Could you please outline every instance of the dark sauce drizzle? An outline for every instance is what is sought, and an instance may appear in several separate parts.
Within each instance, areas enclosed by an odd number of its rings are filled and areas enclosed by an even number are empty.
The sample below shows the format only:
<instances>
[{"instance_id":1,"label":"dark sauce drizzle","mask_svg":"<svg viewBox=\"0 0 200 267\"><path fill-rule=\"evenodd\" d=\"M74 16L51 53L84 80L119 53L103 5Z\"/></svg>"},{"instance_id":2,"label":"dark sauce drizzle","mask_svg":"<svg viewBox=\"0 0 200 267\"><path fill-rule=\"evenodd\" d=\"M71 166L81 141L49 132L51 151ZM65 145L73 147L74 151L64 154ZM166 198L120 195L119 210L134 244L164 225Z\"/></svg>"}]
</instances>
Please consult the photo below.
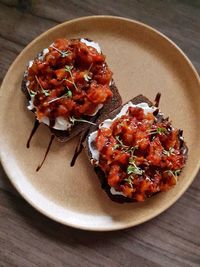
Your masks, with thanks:
<instances>
[{"instance_id":1,"label":"dark sauce drizzle","mask_svg":"<svg viewBox=\"0 0 200 267\"><path fill-rule=\"evenodd\" d=\"M154 106L157 107L159 106L160 99L161 97L161 93L157 93L156 98L155 96L154 104L155 102Z\"/></svg>"},{"instance_id":2,"label":"dark sauce drizzle","mask_svg":"<svg viewBox=\"0 0 200 267\"><path fill-rule=\"evenodd\" d=\"M51 135L51 138L47 148L46 152L42 161L41 164L39 164L36 170L37 173L41 168L43 165L48 154L53 141L55 137L54 135Z\"/></svg>"},{"instance_id":3,"label":"dark sauce drizzle","mask_svg":"<svg viewBox=\"0 0 200 267\"><path fill-rule=\"evenodd\" d=\"M73 157L72 158L70 165L72 167L74 166L78 157L82 151L83 149L83 143L87 137L88 133L90 132L91 126L92 125L88 125L88 127L84 130L80 136L80 137L76 146ZM91 119L92 122L96 122L100 115L99 111L94 117L94 118Z\"/></svg>"},{"instance_id":4,"label":"dark sauce drizzle","mask_svg":"<svg viewBox=\"0 0 200 267\"><path fill-rule=\"evenodd\" d=\"M30 135L27 142L26 147L29 148L30 147L30 143L33 136L38 128L40 124L40 122L36 119L34 123L34 125Z\"/></svg>"},{"instance_id":5,"label":"dark sauce drizzle","mask_svg":"<svg viewBox=\"0 0 200 267\"><path fill-rule=\"evenodd\" d=\"M34 125L30 135L27 142L26 147L28 148L30 147L30 143L33 136L37 130L40 124L40 122L36 119L34 123ZM48 154L54 138L56 136L52 135L48 146L46 152L42 161L41 164L39 164L36 170L37 171L39 171L44 163L46 158Z\"/></svg>"},{"instance_id":6,"label":"dark sauce drizzle","mask_svg":"<svg viewBox=\"0 0 200 267\"><path fill-rule=\"evenodd\" d=\"M82 151L83 147L83 143L85 140L89 132L90 128L89 126L83 133L80 137L78 141L78 143L75 149L74 154L71 161L70 166L72 167L74 166L76 161L78 157Z\"/></svg>"}]
</instances>

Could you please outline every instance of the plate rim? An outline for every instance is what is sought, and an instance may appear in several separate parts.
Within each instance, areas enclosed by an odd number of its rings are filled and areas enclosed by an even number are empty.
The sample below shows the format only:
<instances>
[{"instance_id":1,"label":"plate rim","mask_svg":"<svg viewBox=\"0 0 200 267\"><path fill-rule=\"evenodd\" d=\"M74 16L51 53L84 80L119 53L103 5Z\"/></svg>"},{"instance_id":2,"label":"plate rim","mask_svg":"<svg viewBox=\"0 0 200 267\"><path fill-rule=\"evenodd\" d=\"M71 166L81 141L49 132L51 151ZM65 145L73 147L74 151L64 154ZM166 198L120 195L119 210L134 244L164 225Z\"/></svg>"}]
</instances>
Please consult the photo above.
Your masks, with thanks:
<instances>
[{"instance_id":1,"label":"plate rim","mask_svg":"<svg viewBox=\"0 0 200 267\"><path fill-rule=\"evenodd\" d=\"M80 224L70 223L64 220L58 218L39 206L20 188L16 182L15 184L15 179L11 173L10 173L8 165L4 159L2 150L0 150L0 159L3 169L4 169L9 180L23 198L33 207L38 211L49 218L55 221L64 225L83 230L92 231L113 231L125 229L141 224L150 220L156 217L173 205L184 193L189 187L195 178L199 170L200 166L200 157L192 173L192 178L186 187L179 191L176 197L168 204L160 209L152 215L147 218L141 218L140 222L133 223L135 222L126 223L122 226L106 227L85 227ZM2 93L4 85L13 68L17 63L22 55L35 43L46 35L65 25L69 25L74 23L78 23L89 20L96 20L101 19L122 21L136 24L141 26L149 30L158 35L164 39L174 47L177 51L185 60L194 74L194 76L199 84L200 86L200 77L197 71L194 66L190 60L180 47L173 42L169 37L162 33L158 30L146 24L136 20L118 16L102 15L95 15L91 16L86 16L75 18L71 20L66 21L48 29L35 38L23 49L10 66L2 82L0 92L0 99L3 95Z\"/></svg>"}]
</instances>

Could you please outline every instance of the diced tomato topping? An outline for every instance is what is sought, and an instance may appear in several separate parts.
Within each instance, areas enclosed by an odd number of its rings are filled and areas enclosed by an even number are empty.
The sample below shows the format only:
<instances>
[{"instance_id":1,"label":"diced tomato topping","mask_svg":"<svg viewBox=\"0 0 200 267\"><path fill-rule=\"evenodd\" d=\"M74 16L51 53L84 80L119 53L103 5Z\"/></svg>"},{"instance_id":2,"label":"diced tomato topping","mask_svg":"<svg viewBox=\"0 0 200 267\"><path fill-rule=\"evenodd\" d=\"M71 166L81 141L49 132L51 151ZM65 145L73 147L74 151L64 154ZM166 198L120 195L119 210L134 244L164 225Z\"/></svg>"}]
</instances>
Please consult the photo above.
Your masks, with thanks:
<instances>
[{"instance_id":1,"label":"diced tomato topping","mask_svg":"<svg viewBox=\"0 0 200 267\"><path fill-rule=\"evenodd\" d=\"M33 61L32 65L27 70L28 72L27 81L29 81L28 89L30 93L37 94L34 98L34 103L36 110L36 115L39 114L40 118L47 116L51 119L61 115L67 118L73 116L79 118L86 116L93 116L98 109L100 104L104 104L113 96L110 87L110 83L112 79L112 74L105 61L105 56L94 48L78 40L57 39L52 45L48 47L48 53L41 55ZM62 101L69 99L73 101L73 105L69 105L69 101ZM49 113L49 108L54 111Z\"/></svg>"},{"instance_id":2,"label":"diced tomato topping","mask_svg":"<svg viewBox=\"0 0 200 267\"><path fill-rule=\"evenodd\" d=\"M109 128L99 128L95 142L100 155L98 164L105 173L109 185L114 188L128 198L130 198L134 201L142 201L156 193L162 191L166 191L176 184L177 177L184 166L186 161L186 157L181 148L179 135L179 131L173 128L168 120L163 118L158 120L152 113L144 114L144 109L136 107L130 107L126 114L114 120Z\"/></svg>"}]
</instances>

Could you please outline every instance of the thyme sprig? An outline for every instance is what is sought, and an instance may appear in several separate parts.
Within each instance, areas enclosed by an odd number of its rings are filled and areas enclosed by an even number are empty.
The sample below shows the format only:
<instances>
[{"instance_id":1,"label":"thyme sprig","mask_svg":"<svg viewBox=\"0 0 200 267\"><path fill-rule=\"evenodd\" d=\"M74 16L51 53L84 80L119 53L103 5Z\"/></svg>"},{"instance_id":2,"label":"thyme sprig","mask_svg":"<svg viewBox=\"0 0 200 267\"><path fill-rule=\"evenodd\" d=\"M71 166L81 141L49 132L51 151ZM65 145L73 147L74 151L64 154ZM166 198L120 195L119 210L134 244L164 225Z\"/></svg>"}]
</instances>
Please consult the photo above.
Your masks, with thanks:
<instances>
[{"instance_id":1,"label":"thyme sprig","mask_svg":"<svg viewBox=\"0 0 200 267\"><path fill-rule=\"evenodd\" d=\"M70 51L66 50L68 51L64 51L59 49L52 45L51 47L61 54L61 58L62 56L63 58L68 56L70 53Z\"/></svg>"},{"instance_id":2,"label":"thyme sprig","mask_svg":"<svg viewBox=\"0 0 200 267\"><path fill-rule=\"evenodd\" d=\"M82 122L87 123L92 125L96 125L96 124L90 121L83 119L79 118L81 119L78 119L72 116L73 117L69 117L70 122L74 125L76 121L77 122Z\"/></svg>"},{"instance_id":3,"label":"thyme sprig","mask_svg":"<svg viewBox=\"0 0 200 267\"><path fill-rule=\"evenodd\" d=\"M71 82L69 79L64 78L63 80L65 80L71 83L72 85L73 83L73 85L78 92L79 90L76 84L75 83L74 78L71 71L73 67L73 66L66 65L65 67L65 71L69 73L72 80Z\"/></svg>"},{"instance_id":4,"label":"thyme sprig","mask_svg":"<svg viewBox=\"0 0 200 267\"><path fill-rule=\"evenodd\" d=\"M49 90L45 90L41 84L37 76L35 74L35 78L40 87L42 92L45 96L49 96Z\"/></svg>"}]
</instances>

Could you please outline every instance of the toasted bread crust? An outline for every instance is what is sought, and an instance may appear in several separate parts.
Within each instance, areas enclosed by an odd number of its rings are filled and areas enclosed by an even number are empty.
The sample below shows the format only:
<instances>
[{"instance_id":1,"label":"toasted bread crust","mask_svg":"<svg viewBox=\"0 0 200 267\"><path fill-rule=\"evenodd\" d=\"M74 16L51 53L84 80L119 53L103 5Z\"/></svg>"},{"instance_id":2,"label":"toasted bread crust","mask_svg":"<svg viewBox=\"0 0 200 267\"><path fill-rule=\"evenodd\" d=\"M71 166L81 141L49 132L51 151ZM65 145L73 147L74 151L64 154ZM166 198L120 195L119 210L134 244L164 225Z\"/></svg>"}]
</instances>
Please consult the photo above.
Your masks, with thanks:
<instances>
[{"instance_id":1,"label":"toasted bread crust","mask_svg":"<svg viewBox=\"0 0 200 267\"><path fill-rule=\"evenodd\" d=\"M110 191L111 187L108 185L106 176L105 175L99 166L93 168L101 184L102 189L104 190L112 201L119 203L126 203L135 202L135 200L126 197L122 195L112 195ZM97 126L92 126L89 133L87 138L83 145L86 153L91 163L92 157L92 155L88 145L88 142L89 134L97 130L98 129L98 125L106 119L112 119L119 113L122 108L122 106L121 106L108 115L107 114L103 114L98 118L97 122ZM124 104L124 105L131 101L133 104L146 103L150 106L154 105L149 99L142 95L139 95L134 98ZM182 141L182 145L181 150L182 150L185 157L187 159L188 149L184 141ZM163 120L163 115L159 114L159 118ZM182 133L181 131L180 135L181 137ZM156 194L159 193L158 191Z\"/></svg>"}]
</instances>

